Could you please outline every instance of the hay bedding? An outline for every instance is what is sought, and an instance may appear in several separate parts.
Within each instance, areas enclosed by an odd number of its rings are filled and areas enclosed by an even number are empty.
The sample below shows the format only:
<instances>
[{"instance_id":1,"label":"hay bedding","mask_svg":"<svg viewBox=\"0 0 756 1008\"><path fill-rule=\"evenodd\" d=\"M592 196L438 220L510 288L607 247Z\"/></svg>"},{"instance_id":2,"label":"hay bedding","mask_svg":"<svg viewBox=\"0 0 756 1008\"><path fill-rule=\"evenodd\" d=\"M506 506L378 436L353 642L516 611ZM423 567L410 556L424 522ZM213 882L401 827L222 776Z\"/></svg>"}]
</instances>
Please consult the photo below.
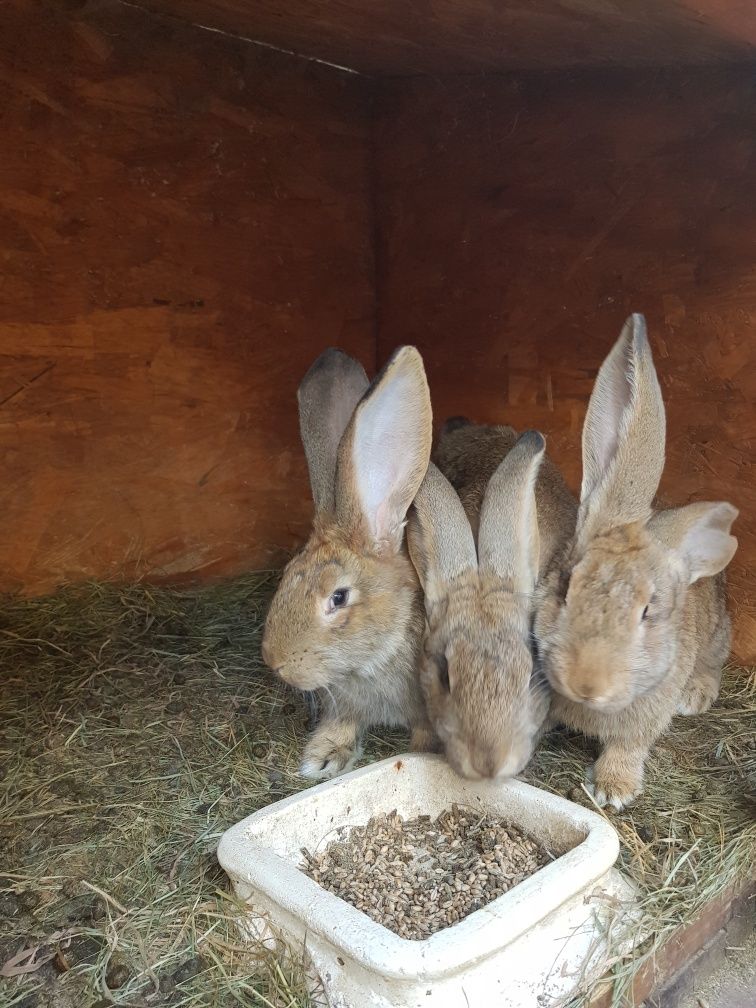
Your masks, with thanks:
<instances>
[{"instance_id":1,"label":"hay bedding","mask_svg":"<svg viewBox=\"0 0 756 1008\"><path fill-rule=\"evenodd\" d=\"M317 993L309 994L297 952L276 957L240 947L234 925L235 905L213 854L222 831L248 813L306 785L295 776L307 716L303 704L264 674L259 658L259 634L273 578L258 574L201 592L91 586L39 600L7 599L0 610L0 661L3 683L0 699L0 964L1 1008L104 1008L108 1005L226 1008L239 1005L299 1008L322 1003ZM730 669L718 706L705 717L679 719L652 759L646 795L626 813L610 816L621 834L623 867L640 884L656 941L695 915L706 901L751 871L756 857L756 822L752 795L756 773L756 692L753 674ZM590 804L579 783L592 750L586 741L558 732L541 748L527 777ZM407 741L397 734L369 740L368 759L398 751ZM620 982L630 978L628 967L619 968Z\"/></svg>"}]
</instances>

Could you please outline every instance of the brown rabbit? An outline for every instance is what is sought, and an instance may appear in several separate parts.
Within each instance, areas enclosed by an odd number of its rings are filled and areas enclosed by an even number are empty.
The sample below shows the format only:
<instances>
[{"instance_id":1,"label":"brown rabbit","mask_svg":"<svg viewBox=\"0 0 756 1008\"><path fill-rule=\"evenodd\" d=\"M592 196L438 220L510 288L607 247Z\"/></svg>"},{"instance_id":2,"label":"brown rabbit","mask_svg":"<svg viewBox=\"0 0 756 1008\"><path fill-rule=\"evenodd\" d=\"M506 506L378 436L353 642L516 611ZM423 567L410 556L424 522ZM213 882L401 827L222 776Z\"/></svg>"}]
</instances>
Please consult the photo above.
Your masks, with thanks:
<instances>
[{"instance_id":1,"label":"brown rabbit","mask_svg":"<svg viewBox=\"0 0 756 1008\"><path fill-rule=\"evenodd\" d=\"M502 460L513 447L521 435L513 428L505 425L477 425L462 417L445 421L432 459L459 494L469 521L476 536L483 498L490 479ZM545 455L538 471L535 492L540 544L539 575L548 567L555 552L574 532L577 510L576 503L556 465Z\"/></svg>"},{"instance_id":2,"label":"brown rabbit","mask_svg":"<svg viewBox=\"0 0 756 1008\"><path fill-rule=\"evenodd\" d=\"M431 464L411 510L408 533L409 549L424 588L428 627L419 671L431 720L451 765L464 777L505 777L520 773L531 757L549 707L549 688L534 672L530 635L531 599L538 574L540 553L535 488L546 445L542 435L532 430L519 438L488 480L481 501L476 494L471 510L477 526L477 549L472 527L457 493L443 474ZM545 552L550 559L555 544L547 538ZM479 436L470 425L468 435Z\"/></svg>"},{"instance_id":3,"label":"brown rabbit","mask_svg":"<svg viewBox=\"0 0 756 1008\"><path fill-rule=\"evenodd\" d=\"M324 706L324 717L306 744L299 772L306 777L329 777L347 770L358 756L361 733L372 724L405 725L413 728L413 746L423 748L432 740L416 671L424 621L420 584L406 550L404 529L407 511L426 471L430 455L432 415L427 383L420 355L412 346L398 349L370 387L362 367L338 349L322 353L303 380L298 393L301 431L309 468L315 508L312 533L305 547L287 566L268 613L263 640L263 659L283 680L301 690L318 692Z\"/></svg>"},{"instance_id":4,"label":"brown rabbit","mask_svg":"<svg viewBox=\"0 0 756 1008\"><path fill-rule=\"evenodd\" d=\"M737 540L728 533L738 511L727 502L699 503L654 513L652 506L665 461L665 411L642 316L633 314L597 375L583 429L583 476L576 532L539 584L534 630L540 658L553 691L552 717L601 741L602 749L591 775L596 803L621 809L642 791L645 762L654 741L665 731L675 713L692 714L707 710L718 694L721 669L729 651L730 633L722 572L736 551Z\"/></svg>"}]
</instances>

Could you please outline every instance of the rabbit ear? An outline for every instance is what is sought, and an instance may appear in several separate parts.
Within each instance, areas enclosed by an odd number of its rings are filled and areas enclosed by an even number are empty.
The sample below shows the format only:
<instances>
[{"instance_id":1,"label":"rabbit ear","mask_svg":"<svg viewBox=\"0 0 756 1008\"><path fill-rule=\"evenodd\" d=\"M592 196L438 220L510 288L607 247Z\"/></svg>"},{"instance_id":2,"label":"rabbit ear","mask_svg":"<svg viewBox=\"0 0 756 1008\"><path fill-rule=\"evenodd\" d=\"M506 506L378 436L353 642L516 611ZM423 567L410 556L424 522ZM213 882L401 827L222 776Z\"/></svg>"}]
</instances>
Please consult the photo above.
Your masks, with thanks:
<instances>
[{"instance_id":1,"label":"rabbit ear","mask_svg":"<svg viewBox=\"0 0 756 1008\"><path fill-rule=\"evenodd\" d=\"M401 549L407 512L428 467L432 436L432 415L429 391L421 356L414 347L403 347L397 350L361 400L346 431L339 450L336 484L336 510L338 523L374 553L397 552Z\"/></svg>"},{"instance_id":2,"label":"rabbit ear","mask_svg":"<svg viewBox=\"0 0 756 1008\"><path fill-rule=\"evenodd\" d=\"M329 348L316 359L301 382L297 392L301 436L306 456L316 514L333 512L335 476L339 443L359 401L369 384L364 367L339 349Z\"/></svg>"},{"instance_id":3,"label":"rabbit ear","mask_svg":"<svg viewBox=\"0 0 756 1008\"><path fill-rule=\"evenodd\" d=\"M539 562L539 536L535 497L535 485L545 449L545 438L537 431L524 432L494 472L487 486L482 504L478 540L479 570L489 570L505 581L513 592L526 594L532 593L538 576Z\"/></svg>"},{"instance_id":4,"label":"rabbit ear","mask_svg":"<svg viewBox=\"0 0 756 1008\"><path fill-rule=\"evenodd\" d=\"M688 583L692 583L703 577L716 575L728 565L737 548L738 540L730 534L731 525L740 513L734 506L725 502L699 502L683 507L661 512L652 518L649 527L653 534L667 546L684 566L688 574Z\"/></svg>"},{"instance_id":5,"label":"rabbit ear","mask_svg":"<svg viewBox=\"0 0 756 1008\"><path fill-rule=\"evenodd\" d=\"M427 613L446 595L450 582L463 573L477 570L477 558L472 530L459 497L450 482L431 462L410 510L407 531L407 538L410 555L423 588Z\"/></svg>"},{"instance_id":6,"label":"rabbit ear","mask_svg":"<svg viewBox=\"0 0 756 1008\"><path fill-rule=\"evenodd\" d=\"M634 314L627 319L618 340L600 368L589 403L583 430L583 476L577 528L579 538L589 536L617 525L648 519L652 501L660 481L665 459L665 410L642 315Z\"/></svg>"}]
</instances>

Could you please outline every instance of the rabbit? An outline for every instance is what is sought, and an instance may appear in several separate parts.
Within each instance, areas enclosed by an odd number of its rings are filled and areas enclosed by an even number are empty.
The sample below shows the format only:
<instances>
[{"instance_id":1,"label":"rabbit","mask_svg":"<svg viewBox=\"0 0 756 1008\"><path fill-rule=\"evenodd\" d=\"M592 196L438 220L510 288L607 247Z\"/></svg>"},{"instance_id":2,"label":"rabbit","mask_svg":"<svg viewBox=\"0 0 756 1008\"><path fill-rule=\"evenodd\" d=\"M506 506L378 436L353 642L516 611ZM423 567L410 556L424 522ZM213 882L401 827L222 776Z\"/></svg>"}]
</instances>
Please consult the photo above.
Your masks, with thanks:
<instances>
[{"instance_id":1,"label":"rabbit","mask_svg":"<svg viewBox=\"0 0 756 1008\"><path fill-rule=\"evenodd\" d=\"M303 691L316 691L324 707L323 718L308 739L298 771L308 778L332 777L351 768L359 755L363 729L375 724L410 726L413 749L432 748L433 742L416 670L424 623L421 588L406 549L404 530L406 514L428 467L432 436L432 417L429 393L421 356L412 346L398 349L370 386L362 366L337 349L326 350L314 363L298 389L301 433L307 460L315 508L312 532L304 548L287 565L268 612L262 642L263 659L283 681Z\"/></svg>"},{"instance_id":2,"label":"rabbit","mask_svg":"<svg viewBox=\"0 0 756 1008\"><path fill-rule=\"evenodd\" d=\"M643 791L644 767L654 741L665 732L674 714L695 714L707 710L718 695L721 670L730 648L730 622L726 607L723 571L736 551L737 541L729 531L739 511L727 502L703 502L658 512L652 507L665 462L665 410L642 315L629 317L616 344L600 368L589 403L583 430L583 473L576 529L538 585L534 626L536 644L545 675L554 691L551 714L555 720L600 741L601 753L587 776L596 804L621 810Z\"/></svg>"},{"instance_id":3,"label":"rabbit","mask_svg":"<svg viewBox=\"0 0 756 1008\"><path fill-rule=\"evenodd\" d=\"M468 511L447 478L431 463L411 510L407 533L410 553L423 586L428 627L420 664L420 678L434 731L443 744L448 761L460 775L470 778L506 778L519 774L531 758L549 707L549 689L534 671L531 647L531 598L540 569L574 525L575 506L554 465L544 458L545 440L536 430L517 437L512 428L479 428L472 424L446 425L438 450L439 458L455 476L465 475L464 497ZM554 514L552 484L566 500L566 518L560 524L549 519ZM539 536L539 518L543 508L549 516Z\"/></svg>"},{"instance_id":4,"label":"rabbit","mask_svg":"<svg viewBox=\"0 0 756 1008\"><path fill-rule=\"evenodd\" d=\"M454 417L444 422L432 458L438 468L447 478L459 495L476 537L482 501L489 481L501 461L513 447L521 435L509 425L478 425L463 417ZM536 504L541 548L539 566L539 574L545 570L557 548L573 535L576 520L577 504L561 473L549 456L545 455L539 470L535 486Z\"/></svg>"}]
</instances>

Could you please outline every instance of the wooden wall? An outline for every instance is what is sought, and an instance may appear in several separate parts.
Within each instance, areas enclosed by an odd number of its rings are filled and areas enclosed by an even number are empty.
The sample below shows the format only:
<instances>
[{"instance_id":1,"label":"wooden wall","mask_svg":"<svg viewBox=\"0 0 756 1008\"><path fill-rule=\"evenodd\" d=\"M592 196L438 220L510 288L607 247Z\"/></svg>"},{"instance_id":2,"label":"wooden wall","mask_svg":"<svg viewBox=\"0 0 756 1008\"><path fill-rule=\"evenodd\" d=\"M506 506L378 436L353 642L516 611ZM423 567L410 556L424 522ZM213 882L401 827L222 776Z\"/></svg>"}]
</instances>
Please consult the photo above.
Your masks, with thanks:
<instances>
[{"instance_id":1,"label":"wooden wall","mask_svg":"<svg viewBox=\"0 0 756 1008\"><path fill-rule=\"evenodd\" d=\"M360 79L152 16L111 0L95 3L13 0L0 5L0 161L0 590L46 591L67 580L106 576L168 578L229 573L277 563L308 527L310 504L295 412L295 386L319 349L338 343L373 367L375 339L369 181L368 99Z\"/></svg>"},{"instance_id":2,"label":"wooden wall","mask_svg":"<svg viewBox=\"0 0 756 1008\"><path fill-rule=\"evenodd\" d=\"M12 0L0 6L0 447L4 478L1 485L0 589L39 592L88 577L206 578L278 563L306 532L311 511L294 405L295 384L325 345L340 344L373 369L398 343L417 343L426 359L438 417L463 411L478 419L541 427L575 487L579 479L579 434L595 372L629 310L646 312L668 406L670 458L662 492L673 502L725 496L741 507L740 548L732 574L740 657L756 657L752 570L756 557L753 468L756 292L756 84L749 70L614 71L371 82L109 0Z\"/></svg>"},{"instance_id":3,"label":"wooden wall","mask_svg":"<svg viewBox=\"0 0 756 1008\"><path fill-rule=\"evenodd\" d=\"M428 366L436 417L463 412L482 421L507 421L518 427L540 427L548 436L550 449L577 488L580 476L579 439L585 408L597 368L630 310L646 312L668 411L668 465L661 490L672 503L725 496L742 510L736 530L741 544L730 576L737 621L736 651L743 658L756 659L753 568L756 563L756 483L753 476L756 421L756 81L750 71L695 71L669 73L493 78L454 82L418 81L384 88L379 129L379 357L401 341L419 345Z\"/></svg>"},{"instance_id":4,"label":"wooden wall","mask_svg":"<svg viewBox=\"0 0 756 1008\"><path fill-rule=\"evenodd\" d=\"M756 5L750 0L614 0L377 0L133 0L128 0L149 9L242 35L309 56L335 62L368 74L449 76L475 72L596 66L630 66L689 65L752 59L756 36Z\"/></svg>"}]
</instances>

